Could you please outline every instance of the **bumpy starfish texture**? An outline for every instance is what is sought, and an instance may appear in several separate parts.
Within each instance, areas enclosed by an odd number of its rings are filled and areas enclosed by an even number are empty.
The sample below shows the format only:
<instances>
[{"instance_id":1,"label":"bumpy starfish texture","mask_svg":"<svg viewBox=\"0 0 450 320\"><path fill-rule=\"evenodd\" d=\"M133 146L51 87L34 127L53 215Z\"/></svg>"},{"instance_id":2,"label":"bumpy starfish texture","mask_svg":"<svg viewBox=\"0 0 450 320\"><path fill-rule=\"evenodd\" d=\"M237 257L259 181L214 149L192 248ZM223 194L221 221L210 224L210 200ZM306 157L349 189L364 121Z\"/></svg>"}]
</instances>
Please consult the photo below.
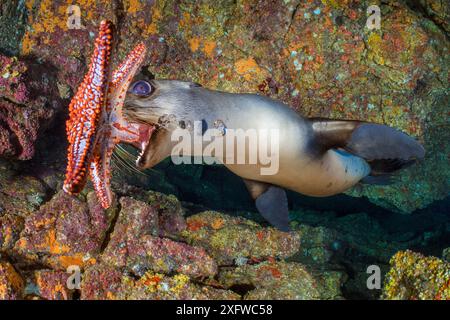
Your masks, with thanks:
<instances>
[{"instance_id":1,"label":"bumpy starfish texture","mask_svg":"<svg viewBox=\"0 0 450 320\"><path fill-rule=\"evenodd\" d=\"M111 204L113 196L110 187L111 174L110 167L111 158L115 145L120 142L137 143L146 136L142 130L146 130L140 125L127 122L122 116L122 109L128 86L144 59L146 52L145 45L141 43L137 45L120 65L110 74L110 56L112 49L112 22L102 20L88 71L69 106L69 118L66 124L67 135L69 143L66 176L63 188L68 194L79 194L86 184L88 170L95 190L102 206L107 209Z\"/></svg>"}]
</instances>

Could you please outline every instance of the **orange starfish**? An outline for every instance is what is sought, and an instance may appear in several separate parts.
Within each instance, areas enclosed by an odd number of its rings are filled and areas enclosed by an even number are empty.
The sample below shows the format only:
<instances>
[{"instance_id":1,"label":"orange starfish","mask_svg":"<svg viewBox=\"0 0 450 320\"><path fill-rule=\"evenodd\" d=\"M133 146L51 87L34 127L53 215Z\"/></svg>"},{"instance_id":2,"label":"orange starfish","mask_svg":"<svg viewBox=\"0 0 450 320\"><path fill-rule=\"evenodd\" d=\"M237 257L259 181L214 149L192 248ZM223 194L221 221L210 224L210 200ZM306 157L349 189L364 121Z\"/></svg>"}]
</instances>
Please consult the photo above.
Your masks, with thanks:
<instances>
[{"instance_id":1,"label":"orange starfish","mask_svg":"<svg viewBox=\"0 0 450 320\"><path fill-rule=\"evenodd\" d=\"M90 64L89 69L78 89L69 106L69 118L66 124L67 137L69 142L68 155L68 161L63 189L70 194L79 194L86 184L88 169L96 193L103 207L107 208L111 205L113 197L110 187L111 174L110 165L112 153L116 144L122 142L137 144L151 134L152 128L127 122L122 115L122 108L129 84L145 58L146 48L143 43L139 43L116 69L110 74L110 57L112 49L112 23L105 20L101 22Z\"/></svg>"}]
</instances>

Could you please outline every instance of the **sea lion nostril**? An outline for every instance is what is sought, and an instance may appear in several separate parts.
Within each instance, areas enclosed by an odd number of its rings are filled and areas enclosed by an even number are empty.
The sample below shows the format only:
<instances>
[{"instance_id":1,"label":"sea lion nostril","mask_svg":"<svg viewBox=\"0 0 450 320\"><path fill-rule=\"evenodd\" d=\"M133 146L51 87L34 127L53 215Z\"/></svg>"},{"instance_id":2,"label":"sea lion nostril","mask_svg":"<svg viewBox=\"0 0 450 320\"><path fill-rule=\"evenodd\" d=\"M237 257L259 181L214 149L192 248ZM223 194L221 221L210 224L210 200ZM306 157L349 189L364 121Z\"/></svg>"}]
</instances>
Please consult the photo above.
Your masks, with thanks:
<instances>
[{"instance_id":1,"label":"sea lion nostril","mask_svg":"<svg viewBox=\"0 0 450 320\"><path fill-rule=\"evenodd\" d=\"M132 87L132 93L136 95L145 96L149 95L152 91L152 87L151 86L148 82L141 80L136 82L135 82Z\"/></svg>"}]
</instances>

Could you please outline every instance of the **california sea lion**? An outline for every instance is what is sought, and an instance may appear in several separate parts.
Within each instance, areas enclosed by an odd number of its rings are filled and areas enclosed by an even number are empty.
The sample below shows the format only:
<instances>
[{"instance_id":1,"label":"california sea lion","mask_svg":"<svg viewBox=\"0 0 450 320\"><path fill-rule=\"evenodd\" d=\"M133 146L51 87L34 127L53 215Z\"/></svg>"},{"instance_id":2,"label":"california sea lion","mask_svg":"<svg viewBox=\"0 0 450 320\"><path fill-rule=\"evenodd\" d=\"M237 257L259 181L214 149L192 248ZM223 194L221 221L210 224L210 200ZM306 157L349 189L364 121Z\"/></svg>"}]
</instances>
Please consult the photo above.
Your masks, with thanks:
<instances>
[{"instance_id":1,"label":"california sea lion","mask_svg":"<svg viewBox=\"0 0 450 320\"><path fill-rule=\"evenodd\" d=\"M124 115L130 121L148 127L148 136L137 146L142 150L136 165L141 168L150 168L169 156L175 143L170 139L174 129L200 121L205 128L216 127L218 121L228 129L277 129L279 133L279 170L273 175L261 175L261 163L251 164L223 164L231 171L243 178L259 212L273 225L282 230L288 230L288 211L286 194L283 187L310 196L328 196L340 193L360 182L379 184L387 183L392 173L411 164L415 161L424 157L424 148L416 141L407 135L388 126L360 121L317 119L307 119L300 116L285 104L267 97L254 94L234 94L206 89L195 83L170 80L152 80L142 76L129 86L125 102ZM245 151L248 158L256 150L246 147ZM199 155L194 150L191 155L195 156Z\"/></svg>"}]
</instances>

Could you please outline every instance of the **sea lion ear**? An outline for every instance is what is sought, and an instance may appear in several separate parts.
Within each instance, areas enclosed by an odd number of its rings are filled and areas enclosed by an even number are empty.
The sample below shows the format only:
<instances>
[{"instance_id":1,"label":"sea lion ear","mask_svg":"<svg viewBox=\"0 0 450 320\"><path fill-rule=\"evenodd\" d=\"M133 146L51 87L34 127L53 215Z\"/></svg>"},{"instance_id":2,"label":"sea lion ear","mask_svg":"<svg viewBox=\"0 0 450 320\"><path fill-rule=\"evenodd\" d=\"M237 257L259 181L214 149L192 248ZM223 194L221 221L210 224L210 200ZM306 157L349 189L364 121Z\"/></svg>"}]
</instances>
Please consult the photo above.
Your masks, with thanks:
<instances>
[{"instance_id":1,"label":"sea lion ear","mask_svg":"<svg viewBox=\"0 0 450 320\"><path fill-rule=\"evenodd\" d=\"M244 179L244 182L250 194L255 201L256 207L261 215L272 225L278 229L285 232L290 231L288 205L286 193L284 189L267 183Z\"/></svg>"}]
</instances>

